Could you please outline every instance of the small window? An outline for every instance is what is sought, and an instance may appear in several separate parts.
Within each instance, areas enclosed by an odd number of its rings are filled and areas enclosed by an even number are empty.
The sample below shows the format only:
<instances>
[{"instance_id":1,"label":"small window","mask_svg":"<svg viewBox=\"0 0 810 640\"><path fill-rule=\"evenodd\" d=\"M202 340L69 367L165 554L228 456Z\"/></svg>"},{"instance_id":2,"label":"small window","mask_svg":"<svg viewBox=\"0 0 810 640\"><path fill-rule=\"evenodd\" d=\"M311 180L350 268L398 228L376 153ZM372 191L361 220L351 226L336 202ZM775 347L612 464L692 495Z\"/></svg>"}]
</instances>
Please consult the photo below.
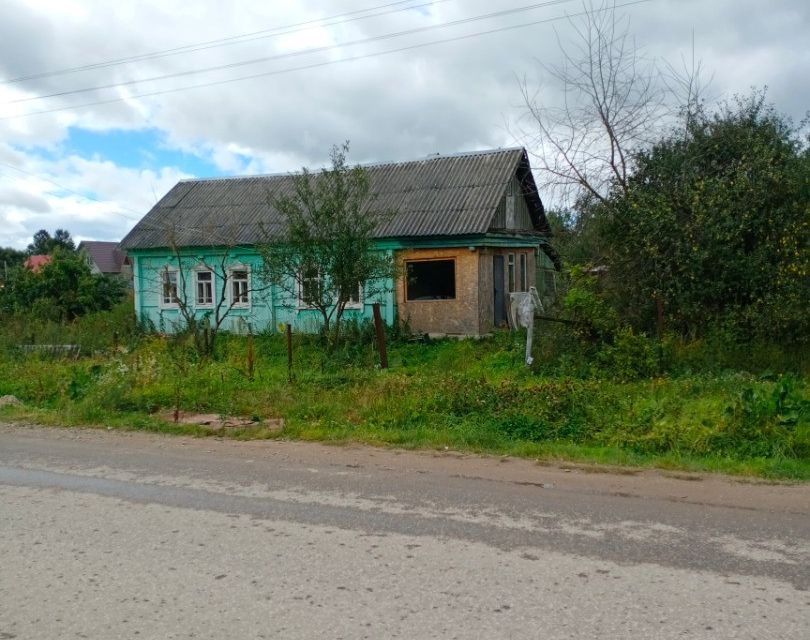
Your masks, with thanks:
<instances>
[{"instance_id":1,"label":"small window","mask_svg":"<svg viewBox=\"0 0 810 640\"><path fill-rule=\"evenodd\" d=\"M508 292L514 292L516 288L515 258L515 254L508 254L508 258L507 261L508 267L507 271L508 275Z\"/></svg>"},{"instance_id":2,"label":"small window","mask_svg":"<svg viewBox=\"0 0 810 640\"><path fill-rule=\"evenodd\" d=\"M250 304L249 272L245 269L236 269L231 272L231 304L234 306L248 307Z\"/></svg>"},{"instance_id":3,"label":"small window","mask_svg":"<svg viewBox=\"0 0 810 640\"><path fill-rule=\"evenodd\" d=\"M543 269L543 277L544 293L551 293L556 291L556 275L554 270L548 269Z\"/></svg>"},{"instance_id":4,"label":"small window","mask_svg":"<svg viewBox=\"0 0 810 640\"><path fill-rule=\"evenodd\" d=\"M519 264L520 286L520 291L524 291L524 292L528 290L527 275L527 257L525 253L521 253L519 256Z\"/></svg>"},{"instance_id":5,"label":"small window","mask_svg":"<svg viewBox=\"0 0 810 640\"><path fill-rule=\"evenodd\" d=\"M196 291L195 306L209 306L213 304L213 273L210 271L196 271Z\"/></svg>"},{"instance_id":6,"label":"small window","mask_svg":"<svg viewBox=\"0 0 810 640\"><path fill-rule=\"evenodd\" d=\"M407 300L442 300L455 299L456 295L455 278L455 260L433 260L431 261L415 261L406 263L407 287Z\"/></svg>"},{"instance_id":7,"label":"small window","mask_svg":"<svg viewBox=\"0 0 810 640\"><path fill-rule=\"evenodd\" d=\"M321 303L322 293L322 279L320 271L317 267L314 267L305 269L301 277L299 295L299 306L305 308L313 307L317 303Z\"/></svg>"},{"instance_id":8,"label":"small window","mask_svg":"<svg viewBox=\"0 0 810 640\"><path fill-rule=\"evenodd\" d=\"M161 301L163 306L174 306L178 304L177 286L178 276L178 271L166 269L161 272L162 291L161 296Z\"/></svg>"}]
</instances>

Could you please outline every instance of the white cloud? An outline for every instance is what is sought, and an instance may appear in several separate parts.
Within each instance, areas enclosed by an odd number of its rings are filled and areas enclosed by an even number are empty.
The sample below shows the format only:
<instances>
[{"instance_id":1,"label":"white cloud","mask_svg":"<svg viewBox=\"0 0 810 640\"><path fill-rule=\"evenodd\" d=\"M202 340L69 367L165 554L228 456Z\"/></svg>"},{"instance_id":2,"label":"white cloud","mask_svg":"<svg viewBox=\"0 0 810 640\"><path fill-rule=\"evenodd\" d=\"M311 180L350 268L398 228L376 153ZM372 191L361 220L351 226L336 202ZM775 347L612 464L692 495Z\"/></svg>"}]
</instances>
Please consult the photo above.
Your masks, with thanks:
<instances>
[{"instance_id":1,"label":"white cloud","mask_svg":"<svg viewBox=\"0 0 810 640\"><path fill-rule=\"evenodd\" d=\"M57 190L52 184L27 180L0 165L0 187L46 200L53 213L37 213L0 194L0 244L23 242L22 236L46 224L68 227L78 225L92 238L92 222L105 237L122 236L130 223L110 211L133 216L145 210L183 174L182 168L161 165L163 148L156 148L151 172L124 168L100 158L80 158L65 143L70 126L96 131L158 129L164 146L193 154L225 172L248 173L281 172L325 163L330 145L351 139L353 161L376 161L421 157L427 154L515 144L503 123L515 121L520 100L516 76L535 76L538 64L559 62L558 36L564 42L572 32L565 21L539 25L387 55L376 55L396 48L554 17L581 10L579 1L399 38L223 70L44 100L9 104L10 100L151 77L300 51L475 16L527 2L438 1L430 7L346 22L177 56L146 58L131 64L106 67L0 85L0 117L63 107L70 109L52 114L0 120L0 161L47 177L78 192L93 194L105 202L101 205ZM237 12L216 0L142 0L138 2L10 0L0 6L0 76L9 79L305 22L341 11L365 9L383 1L353 0L336 5L308 0L292 3L242 2ZM691 57L693 32L696 54L714 77L714 93L724 98L766 83L777 107L800 119L810 100L806 72L810 59L805 35L810 31L810 6L803 0L774 0L765 6L760 0L654 0L627 8L637 43L651 56L676 61ZM131 96L258 73L272 73L261 78L144 98ZM368 54L369 58L288 73L277 73L290 68ZM78 106L120 97L125 101L84 107ZM545 95L553 102L559 94L551 83Z\"/></svg>"}]
</instances>

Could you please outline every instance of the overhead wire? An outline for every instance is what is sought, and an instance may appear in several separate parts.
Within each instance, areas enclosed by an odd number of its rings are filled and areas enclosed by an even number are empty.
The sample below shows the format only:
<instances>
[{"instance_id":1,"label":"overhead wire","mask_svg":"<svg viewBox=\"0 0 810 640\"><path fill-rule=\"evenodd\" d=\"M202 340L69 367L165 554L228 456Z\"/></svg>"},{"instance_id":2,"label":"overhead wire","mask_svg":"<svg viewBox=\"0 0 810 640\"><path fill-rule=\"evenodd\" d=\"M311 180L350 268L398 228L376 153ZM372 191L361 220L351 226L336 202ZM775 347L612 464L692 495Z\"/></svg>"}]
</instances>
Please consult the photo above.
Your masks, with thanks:
<instances>
[{"instance_id":1,"label":"overhead wire","mask_svg":"<svg viewBox=\"0 0 810 640\"><path fill-rule=\"evenodd\" d=\"M204 88L259 78L279 75L365 59L408 51L436 45L451 43L507 31L525 28L586 15L586 11L559 16L476 32L397 48L379 52L373 52L351 56L335 60L330 60L293 67L285 68L219 80L148 92L60 107L35 111L27 113L0 117L0 121L23 118L116 103L141 98L152 97L196 89ZM621 4L611 5L610 10L651 2L653 0L632 0ZM609 9L598 9L603 12Z\"/></svg>"},{"instance_id":2,"label":"overhead wire","mask_svg":"<svg viewBox=\"0 0 810 640\"><path fill-rule=\"evenodd\" d=\"M541 2L440 23L357 39L340 43L305 49L247 60L176 72L145 78L126 80L107 84L55 92L6 101L6 104L15 104L104 90L218 71L226 70L273 61L327 52L348 47L402 37L435 30L448 28L474 22L516 14L556 5L569 3L574 0L547 0Z\"/></svg>"},{"instance_id":3,"label":"overhead wire","mask_svg":"<svg viewBox=\"0 0 810 640\"><path fill-rule=\"evenodd\" d=\"M107 204L107 202L72 189L56 182L42 175L36 174L7 163L0 161L0 165L7 168L29 176L49 183L60 189L90 201L102 204ZM118 205L120 209L136 214L137 218L130 217L119 211L109 211L108 213L120 216L131 221L139 221L143 215L142 213L129 208Z\"/></svg>"},{"instance_id":4,"label":"overhead wire","mask_svg":"<svg viewBox=\"0 0 810 640\"><path fill-rule=\"evenodd\" d=\"M326 17L233 36L195 43L187 45L73 67L69 67L1 80L0 84L13 84L38 79L121 65L136 62L172 56L225 46L231 46L263 39L305 31L317 26L333 26L409 10L422 8L449 1L450 0L434 0L365 16L358 16L359 14L411 3L417 0L398 0L398 1ZM338 20L350 16L357 16L345 20Z\"/></svg>"}]
</instances>

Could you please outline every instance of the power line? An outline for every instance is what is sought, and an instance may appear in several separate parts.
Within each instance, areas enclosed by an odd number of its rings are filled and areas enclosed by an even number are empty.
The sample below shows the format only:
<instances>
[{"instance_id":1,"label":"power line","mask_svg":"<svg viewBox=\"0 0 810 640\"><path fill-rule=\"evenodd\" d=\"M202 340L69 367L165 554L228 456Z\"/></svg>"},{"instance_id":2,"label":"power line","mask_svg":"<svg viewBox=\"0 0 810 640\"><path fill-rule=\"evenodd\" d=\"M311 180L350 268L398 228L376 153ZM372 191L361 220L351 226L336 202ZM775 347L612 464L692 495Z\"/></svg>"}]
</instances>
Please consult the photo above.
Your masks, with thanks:
<instances>
[{"instance_id":1,"label":"power line","mask_svg":"<svg viewBox=\"0 0 810 640\"><path fill-rule=\"evenodd\" d=\"M568 3L573 0L546 0L546 1L459 19L448 22L418 27L401 31L373 36L340 43L246 60L197 69L193 69L146 78L122 81L108 84L63 91L12 100L6 103L11 104L28 102L64 96L130 86L138 84L230 69L277 60L322 53L346 47L396 38L434 30L457 26L473 22L515 14L555 5Z\"/></svg>"},{"instance_id":2,"label":"power line","mask_svg":"<svg viewBox=\"0 0 810 640\"><path fill-rule=\"evenodd\" d=\"M449 0L438 0L376 13L364 16L357 15L413 2L416 0L398 0L398 1L308 21L290 24L268 29L207 41L115 59L21 76L1 81L0 83L11 84L32 80L115 66L135 62L185 54L207 49L241 44L247 42L299 32L317 25L330 26L376 17L398 12L421 8L448 1ZM348 19L339 19L354 16Z\"/></svg>"},{"instance_id":3,"label":"power line","mask_svg":"<svg viewBox=\"0 0 810 640\"><path fill-rule=\"evenodd\" d=\"M149 92L61 107L31 112L24 114L0 117L0 121L22 118L110 104L141 98L153 97L190 90L222 85L247 80L278 75L328 66L335 64L349 62L413 50L429 46L461 41L477 37L554 22L584 15L589 12L584 11L576 13L477 32L460 36L407 46L380 52L376 52L316 63L215 81ZM621 4L613 5L608 9L600 9L599 11L611 10L650 2L653 0L635 0Z\"/></svg>"},{"instance_id":4,"label":"power line","mask_svg":"<svg viewBox=\"0 0 810 640\"><path fill-rule=\"evenodd\" d=\"M44 176L27 171L1 161L0 165L29 176L42 180L51 184L62 190L78 196L87 200L102 204L107 204L106 202L94 197L74 190L58 183ZM142 213L136 211L119 205L120 208L136 214L139 218L132 218L119 211L110 211L109 213L120 216L131 221L137 221L142 217Z\"/></svg>"}]
</instances>

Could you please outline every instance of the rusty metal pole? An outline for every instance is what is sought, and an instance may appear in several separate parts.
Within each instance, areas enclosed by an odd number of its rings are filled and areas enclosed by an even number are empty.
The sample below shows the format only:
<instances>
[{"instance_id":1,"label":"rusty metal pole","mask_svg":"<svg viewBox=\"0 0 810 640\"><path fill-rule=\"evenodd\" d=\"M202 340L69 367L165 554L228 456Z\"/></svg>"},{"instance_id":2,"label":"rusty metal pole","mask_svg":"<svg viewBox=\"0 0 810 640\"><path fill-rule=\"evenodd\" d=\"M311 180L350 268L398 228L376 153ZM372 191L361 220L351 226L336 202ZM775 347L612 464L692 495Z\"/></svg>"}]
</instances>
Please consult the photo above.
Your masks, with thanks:
<instances>
[{"instance_id":1,"label":"rusty metal pole","mask_svg":"<svg viewBox=\"0 0 810 640\"><path fill-rule=\"evenodd\" d=\"M288 371L288 383L292 383L292 368L293 360L292 337L292 327L290 323L286 323L286 330L287 353L288 357L287 359Z\"/></svg>"},{"instance_id":2,"label":"rusty metal pole","mask_svg":"<svg viewBox=\"0 0 810 640\"><path fill-rule=\"evenodd\" d=\"M384 327L381 315L379 303L374 302L372 306L377 340L378 348L380 355L380 363L381 369L388 369L388 361Z\"/></svg>"}]
</instances>

